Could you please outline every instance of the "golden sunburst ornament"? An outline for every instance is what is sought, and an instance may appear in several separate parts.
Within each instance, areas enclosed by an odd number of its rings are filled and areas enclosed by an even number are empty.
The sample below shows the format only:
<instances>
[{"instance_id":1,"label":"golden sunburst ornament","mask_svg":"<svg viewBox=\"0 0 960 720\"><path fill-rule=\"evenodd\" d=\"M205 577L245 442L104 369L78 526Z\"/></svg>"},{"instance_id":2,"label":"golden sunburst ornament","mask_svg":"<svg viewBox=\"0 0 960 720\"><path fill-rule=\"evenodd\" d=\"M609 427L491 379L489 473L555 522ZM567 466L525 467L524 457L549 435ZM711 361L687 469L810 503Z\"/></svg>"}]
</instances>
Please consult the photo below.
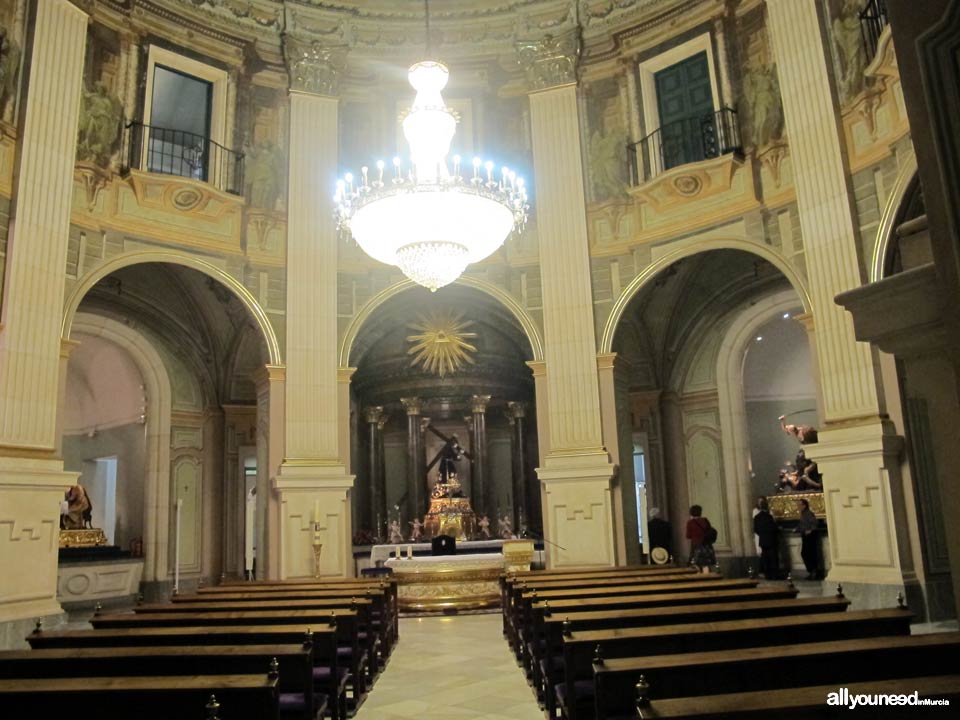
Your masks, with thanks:
<instances>
[{"instance_id":1,"label":"golden sunburst ornament","mask_svg":"<svg viewBox=\"0 0 960 720\"><path fill-rule=\"evenodd\" d=\"M426 372L430 372L443 377L460 369L466 363L475 363L470 353L475 353L477 348L466 340L477 337L477 333L464 331L473 325L473 321L463 321L463 314L457 314L447 311L440 311L427 316L420 316L420 322L409 326L419 333L408 336L407 340L414 344L406 353L414 356L410 367L420 364Z\"/></svg>"}]
</instances>

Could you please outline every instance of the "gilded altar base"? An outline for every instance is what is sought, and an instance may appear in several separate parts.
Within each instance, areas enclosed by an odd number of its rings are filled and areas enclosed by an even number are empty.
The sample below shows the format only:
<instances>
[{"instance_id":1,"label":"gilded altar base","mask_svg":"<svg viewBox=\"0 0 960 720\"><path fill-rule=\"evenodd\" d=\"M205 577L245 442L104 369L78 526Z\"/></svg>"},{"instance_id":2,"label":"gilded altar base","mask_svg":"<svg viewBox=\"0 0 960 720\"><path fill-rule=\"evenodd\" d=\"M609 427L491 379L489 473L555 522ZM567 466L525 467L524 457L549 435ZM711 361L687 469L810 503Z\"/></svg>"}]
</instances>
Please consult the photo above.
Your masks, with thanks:
<instances>
[{"instance_id":1,"label":"gilded altar base","mask_svg":"<svg viewBox=\"0 0 960 720\"><path fill-rule=\"evenodd\" d=\"M98 528L86 529L59 530L59 547L64 548L83 548L104 546L108 544L107 538L103 530Z\"/></svg>"},{"instance_id":2,"label":"gilded altar base","mask_svg":"<svg viewBox=\"0 0 960 720\"><path fill-rule=\"evenodd\" d=\"M787 493L769 496L766 498L771 515L777 520L781 521L788 520L799 520L800 515L799 500L808 500L811 510L818 519L826 519L826 513L824 497L823 492L811 492L809 493Z\"/></svg>"}]
</instances>

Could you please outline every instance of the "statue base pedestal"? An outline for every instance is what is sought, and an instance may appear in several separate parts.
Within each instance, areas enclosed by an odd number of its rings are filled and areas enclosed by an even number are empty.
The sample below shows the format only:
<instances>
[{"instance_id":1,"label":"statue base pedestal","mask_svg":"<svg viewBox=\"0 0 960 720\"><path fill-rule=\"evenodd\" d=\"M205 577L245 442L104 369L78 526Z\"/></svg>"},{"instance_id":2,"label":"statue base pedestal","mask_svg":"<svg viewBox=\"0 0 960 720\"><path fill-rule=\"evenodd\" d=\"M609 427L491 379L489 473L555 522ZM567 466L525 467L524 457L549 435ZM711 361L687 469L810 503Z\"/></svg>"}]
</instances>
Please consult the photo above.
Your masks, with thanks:
<instances>
[{"instance_id":1,"label":"statue base pedestal","mask_svg":"<svg viewBox=\"0 0 960 720\"><path fill-rule=\"evenodd\" d=\"M469 498L463 497L439 497L431 499L430 508L424 519L424 534L428 539L442 534L451 536L460 541L471 539L477 534L477 523L475 514L470 504Z\"/></svg>"}]
</instances>

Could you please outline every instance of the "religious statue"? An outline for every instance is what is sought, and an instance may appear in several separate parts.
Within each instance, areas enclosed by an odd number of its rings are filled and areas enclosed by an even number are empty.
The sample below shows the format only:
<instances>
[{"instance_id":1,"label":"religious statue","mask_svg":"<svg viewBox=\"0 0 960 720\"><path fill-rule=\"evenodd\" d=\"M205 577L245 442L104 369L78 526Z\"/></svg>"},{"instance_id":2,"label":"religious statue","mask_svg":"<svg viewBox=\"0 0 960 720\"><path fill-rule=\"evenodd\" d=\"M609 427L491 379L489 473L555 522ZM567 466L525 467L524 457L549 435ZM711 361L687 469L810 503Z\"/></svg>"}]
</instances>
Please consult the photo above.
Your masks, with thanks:
<instances>
[{"instance_id":1,"label":"religious statue","mask_svg":"<svg viewBox=\"0 0 960 720\"><path fill-rule=\"evenodd\" d=\"M749 64L743 80L743 96L749 110L751 138L755 147L764 147L781 138L784 126L784 119L778 79L774 65L758 62Z\"/></svg>"},{"instance_id":2,"label":"religious statue","mask_svg":"<svg viewBox=\"0 0 960 720\"><path fill-rule=\"evenodd\" d=\"M514 535L512 527L512 522L509 516L504 515L498 522L500 538L505 539L514 539Z\"/></svg>"},{"instance_id":3,"label":"religious statue","mask_svg":"<svg viewBox=\"0 0 960 720\"><path fill-rule=\"evenodd\" d=\"M441 450L440 453L440 459L439 474L441 483L445 484L449 483L451 477L456 478L457 473L456 464L463 458L463 450L458 441L457 435L453 434Z\"/></svg>"},{"instance_id":4,"label":"religious statue","mask_svg":"<svg viewBox=\"0 0 960 720\"><path fill-rule=\"evenodd\" d=\"M839 61L839 67L837 71L839 87L842 101L849 101L862 89L864 81L864 72L867 60L865 56L859 15L863 4L861 0L844 0L838 15L832 22L833 38Z\"/></svg>"},{"instance_id":5,"label":"religious statue","mask_svg":"<svg viewBox=\"0 0 960 720\"><path fill-rule=\"evenodd\" d=\"M785 433L793 435L797 438L801 445L817 443L818 439L817 428L807 425L801 425L785 424L786 415L779 417L780 427Z\"/></svg>"},{"instance_id":6,"label":"religious statue","mask_svg":"<svg viewBox=\"0 0 960 720\"><path fill-rule=\"evenodd\" d=\"M105 82L97 81L91 90L83 89L81 96L80 116L77 143L77 156L79 160L104 166L108 164L120 132L123 110L121 101L110 92Z\"/></svg>"},{"instance_id":7,"label":"religious statue","mask_svg":"<svg viewBox=\"0 0 960 720\"><path fill-rule=\"evenodd\" d=\"M480 529L480 535L482 539L491 539L490 526L490 520L486 515L482 515L478 522L478 525Z\"/></svg>"},{"instance_id":8,"label":"religious statue","mask_svg":"<svg viewBox=\"0 0 960 720\"><path fill-rule=\"evenodd\" d=\"M266 140L257 144L247 154L245 169L251 207L275 210L282 190L282 181L285 171L285 161L282 149L270 140Z\"/></svg>"},{"instance_id":9,"label":"religious statue","mask_svg":"<svg viewBox=\"0 0 960 720\"><path fill-rule=\"evenodd\" d=\"M419 518L416 518L408 524L411 524L412 530L409 539L410 542L419 542L422 538L424 525Z\"/></svg>"},{"instance_id":10,"label":"religious statue","mask_svg":"<svg viewBox=\"0 0 960 720\"><path fill-rule=\"evenodd\" d=\"M779 492L787 488L796 491L810 491L821 492L823 488L822 481L822 476L819 472L817 462L806 457L805 450L801 448L797 454L793 470L781 469L776 487Z\"/></svg>"},{"instance_id":11,"label":"religious statue","mask_svg":"<svg viewBox=\"0 0 960 720\"><path fill-rule=\"evenodd\" d=\"M92 527L92 505L86 492L82 485L77 484L70 487L65 494L65 508L61 514L61 528L69 530L77 530Z\"/></svg>"},{"instance_id":12,"label":"religious statue","mask_svg":"<svg viewBox=\"0 0 960 720\"><path fill-rule=\"evenodd\" d=\"M389 543L403 543L403 537L401 531L399 520L392 520L389 524Z\"/></svg>"}]
</instances>

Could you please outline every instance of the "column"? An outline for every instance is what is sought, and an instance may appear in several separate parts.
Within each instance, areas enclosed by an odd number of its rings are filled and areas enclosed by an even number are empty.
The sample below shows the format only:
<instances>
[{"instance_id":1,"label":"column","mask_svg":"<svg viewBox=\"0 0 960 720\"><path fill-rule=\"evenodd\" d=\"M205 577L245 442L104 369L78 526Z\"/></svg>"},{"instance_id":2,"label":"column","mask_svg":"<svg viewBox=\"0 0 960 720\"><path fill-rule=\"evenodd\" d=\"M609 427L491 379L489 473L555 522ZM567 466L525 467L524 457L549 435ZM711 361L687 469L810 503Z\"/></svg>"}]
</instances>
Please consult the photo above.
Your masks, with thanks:
<instances>
[{"instance_id":1,"label":"column","mask_svg":"<svg viewBox=\"0 0 960 720\"><path fill-rule=\"evenodd\" d=\"M401 402L406 410L408 426L408 475L406 513L406 518L421 517L426 513L424 456L423 431L421 424L422 400L415 398L401 398Z\"/></svg>"},{"instance_id":2,"label":"column","mask_svg":"<svg viewBox=\"0 0 960 720\"><path fill-rule=\"evenodd\" d=\"M284 451L285 393L285 367L280 365L266 365L254 377L257 395L257 471L255 517L255 578L276 580L280 578L281 519L279 498L271 490L272 484L280 469Z\"/></svg>"},{"instance_id":3,"label":"column","mask_svg":"<svg viewBox=\"0 0 960 720\"><path fill-rule=\"evenodd\" d=\"M507 403L507 417L511 430L513 507L514 511L513 525L518 533L529 526L529 508L531 507L526 480L526 445L525 418L526 410L525 403L512 401Z\"/></svg>"},{"instance_id":4,"label":"column","mask_svg":"<svg viewBox=\"0 0 960 720\"><path fill-rule=\"evenodd\" d=\"M488 454L486 434L485 413L491 397L487 395L472 395L471 400L471 437L472 465L472 483L479 501L479 507L474 507L475 512L479 515L490 515L496 512L498 506L495 481L487 477Z\"/></svg>"},{"instance_id":5,"label":"column","mask_svg":"<svg viewBox=\"0 0 960 720\"><path fill-rule=\"evenodd\" d=\"M820 443L807 449L807 454L818 461L824 480L832 568L829 581L842 581L849 595L861 606L888 605L899 586L916 584L909 545L899 541L891 499L900 493L899 456L903 442L880 417L878 378L869 344L855 341L852 319L834 301L835 295L861 285L857 248L859 236L851 208L852 193L843 160L843 144L836 119L828 67L829 50L825 46L816 4L789 0L768 0L767 7L771 44L777 64L793 166L816 340L815 345L820 387Z\"/></svg>"},{"instance_id":6,"label":"column","mask_svg":"<svg viewBox=\"0 0 960 720\"><path fill-rule=\"evenodd\" d=\"M524 67L528 83L536 185L537 221L542 236L551 240L541 245L541 266L544 328L546 337L545 360L549 373L547 384L549 449L538 472L546 497L544 525L548 540L557 546L547 560L552 567L615 564L610 483L613 469L602 441L596 362L595 337L586 219L576 71L579 54L579 28L557 35L517 44L519 59Z\"/></svg>"},{"instance_id":7,"label":"column","mask_svg":"<svg viewBox=\"0 0 960 720\"><path fill-rule=\"evenodd\" d=\"M281 579L314 576L313 538L322 541L321 575L351 576L353 572L351 515L350 508L353 477L348 472L338 419L341 412L337 356L337 240L330 199L337 169L338 106L337 83L345 61L345 50L284 35L284 53L290 80L290 145L288 173L289 192L287 237L286 368L285 444L284 461L274 484L280 506L281 537L279 574Z\"/></svg>"},{"instance_id":8,"label":"column","mask_svg":"<svg viewBox=\"0 0 960 720\"><path fill-rule=\"evenodd\" d=\"M378 475L382 486L383 506L383 514L381 515L379 527L374 528L376 537L386 537L386 524L388 520L389 509L386 502L386 478L384 428L389 418L388 414L384 414L378 423Z\"/></svg>"},{"instance_id":9,"label":"column","mask_svg":"<svg viewBox=\"0 0 960 720\"><path fill-rule=\"evenodd\" d=\"M386 518L386 502L384 477L381 473L382 463L382 439L381 434L384 418L384 409L381 405L366 408L364 416L365 420L368 425L368 471L370 506L370 512L368 520L368 526L378 532Z\"/></svg>"},{"instance_id":10,"label":"column","mask_svg":"<svg viewBox=\"0 0 960 720\"><path fill-rule=\"evenodd\" d=\"M0 566L0 623L60 613L57 597L59 506L66 488L77 480L77 473L65 473L58 452L58 417L64 276L69 229L80 94L88 15L66 0L37 3L30 58L26 60L30 91L23 116L18 175L15 180L11 229L0 324ZM11 632L19 635L20 627L11 626Z\"/></svg>"}]
</instances>

